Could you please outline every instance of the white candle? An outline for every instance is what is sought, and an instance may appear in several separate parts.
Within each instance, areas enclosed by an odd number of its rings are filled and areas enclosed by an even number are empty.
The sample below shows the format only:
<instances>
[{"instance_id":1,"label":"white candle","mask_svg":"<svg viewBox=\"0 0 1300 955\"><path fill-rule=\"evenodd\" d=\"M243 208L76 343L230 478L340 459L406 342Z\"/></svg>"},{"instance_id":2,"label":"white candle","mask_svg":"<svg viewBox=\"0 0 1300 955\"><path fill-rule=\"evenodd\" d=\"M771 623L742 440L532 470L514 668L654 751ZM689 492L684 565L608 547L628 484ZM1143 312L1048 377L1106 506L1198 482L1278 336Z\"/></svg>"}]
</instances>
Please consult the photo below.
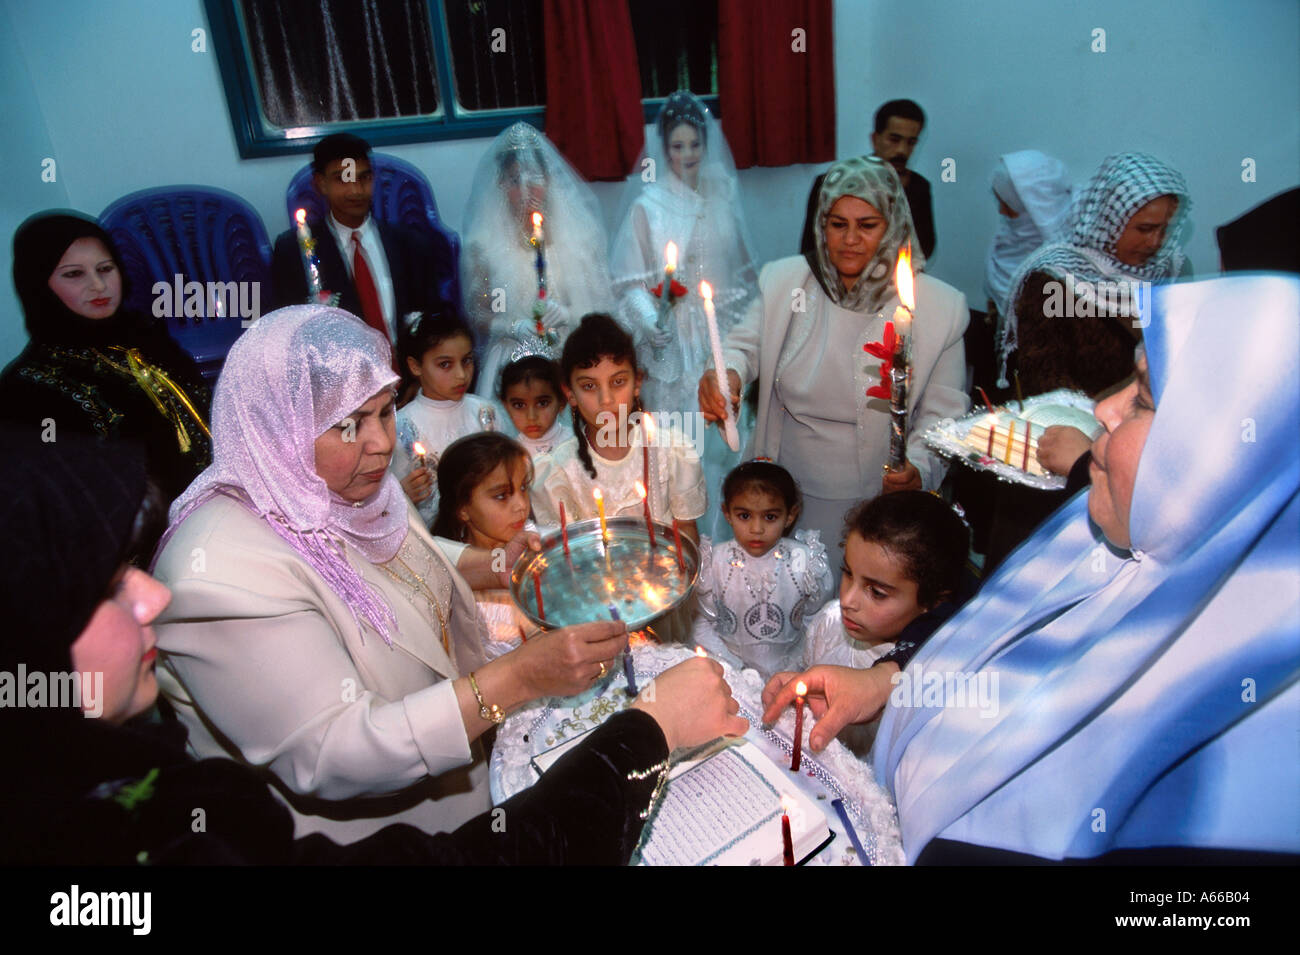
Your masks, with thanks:
<instances>
[{"instance_id":1,"label":"white candle","mask_svg":"<svg viewBox=\"0 0 1300 955\"><path fill-rule=\"evenodd\" d=\"M712 298L712 289L708 282L702 281L699 286L699 291L704 303L709 337L718 389L724 398L725 416L723 423L725 440L732 452L740 451L738 431L732 415L730 390L725 366L723 360L721 343Z\"/></svg>"},{"instance_id":2,"label":"white candle","mask_svg":"<svg viewBox=\"0 0 1300 955\"><path fill-rule=\"evenodd\" d=\"M901 304L896 309L893 316L895 331L899 338L904 339L909 335L915 304L910 251L910 246L904 246L900 251L896 268L895 281Z\"/></svg>"}]
</instances>

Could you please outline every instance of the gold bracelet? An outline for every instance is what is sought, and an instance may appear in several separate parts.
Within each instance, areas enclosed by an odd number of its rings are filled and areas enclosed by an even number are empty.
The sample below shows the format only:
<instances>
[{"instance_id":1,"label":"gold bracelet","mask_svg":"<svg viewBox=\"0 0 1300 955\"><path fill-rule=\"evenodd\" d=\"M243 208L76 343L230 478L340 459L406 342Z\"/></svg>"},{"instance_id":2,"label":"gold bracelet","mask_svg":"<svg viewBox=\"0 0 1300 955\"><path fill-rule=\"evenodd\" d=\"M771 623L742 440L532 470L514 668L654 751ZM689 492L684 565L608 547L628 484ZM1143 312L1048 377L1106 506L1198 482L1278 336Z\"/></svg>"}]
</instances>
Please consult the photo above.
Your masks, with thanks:
<instances>
[{"instance_id":1,"label":"gold bracelet","mask_svg":"<svg viewBox=\"0 0 1300 955\"><path fill-rule=\"evenodd\" d=\"M487 705L484 700L475 678L475 674L471 671L468 675L469 683L479 705L479 715L482 720L497 724L504 722L506 715L503 709L498 704Z\"/></svg>"}]
</instances>

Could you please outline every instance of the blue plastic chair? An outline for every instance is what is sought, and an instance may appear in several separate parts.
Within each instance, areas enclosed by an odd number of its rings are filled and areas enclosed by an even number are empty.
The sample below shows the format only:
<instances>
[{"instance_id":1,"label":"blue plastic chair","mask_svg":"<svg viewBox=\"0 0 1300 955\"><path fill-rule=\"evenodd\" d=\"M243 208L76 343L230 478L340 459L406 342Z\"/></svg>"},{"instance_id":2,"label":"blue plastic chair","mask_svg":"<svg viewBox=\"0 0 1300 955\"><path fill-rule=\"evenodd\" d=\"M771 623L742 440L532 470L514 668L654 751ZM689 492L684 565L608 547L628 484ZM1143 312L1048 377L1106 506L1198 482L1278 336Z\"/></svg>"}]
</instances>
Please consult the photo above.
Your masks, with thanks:
<instances>
[{"instance_id":1,"label":"blue plastic chair","mask_svg":"<svg viewBox=\"0 0 1300 955\"><path fill-rule=\"evenodd\" d=\"M442 299L460 309L461 303L459 276L460 237L442 222L430 183L417 167L395 156L374 152L370 157L374 183L372 213L382 222L416 230L428 238L440 259L449 263L449 274L440 277L437 290ZM325 201L312 184L312 170L309 163L293 176L286 194L286 209L291 227L298 208L306 209L309 218L324 219L329 212Z\"/></svg>"},{"instance_id":2,"label":"blue plastic chair","mask_svg":"<svg viewBox=\"0 0 1300 955\"><path fill-rule=\"evenodd\" d=\"M271 247L264 224L255 210L242 198L225 190L193 185L178 185L141 190L112 202L99 217L120 252L131 290L125 305L147 315L166 314L167 328L177 343L192 355L208 383L214 381L230 348L243 329L245 316L240 314L240 305L250 312L255 289L259 310L269 308ZM184 284L192 281L203 284L203 316L185 317ZM235 283L235 296L208 283ZM155 295L153 289L158 281L168 285L167 295ZM175 289L178 274L183 295L178 301Z\"/></svg>"}]
</instances>

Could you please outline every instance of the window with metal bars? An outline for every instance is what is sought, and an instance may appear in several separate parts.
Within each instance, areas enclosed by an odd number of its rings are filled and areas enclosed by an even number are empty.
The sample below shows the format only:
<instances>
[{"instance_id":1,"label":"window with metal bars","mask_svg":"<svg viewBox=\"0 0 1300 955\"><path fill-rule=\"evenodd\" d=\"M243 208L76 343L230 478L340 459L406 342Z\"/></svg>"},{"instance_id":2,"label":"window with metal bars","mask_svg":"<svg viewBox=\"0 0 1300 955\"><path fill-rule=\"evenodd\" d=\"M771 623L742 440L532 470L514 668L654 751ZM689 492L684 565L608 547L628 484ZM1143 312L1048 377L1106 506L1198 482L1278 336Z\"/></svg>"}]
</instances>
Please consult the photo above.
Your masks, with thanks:
<instances>
[{"instance_id":1,"label":"window with metal bars","mask_svg":"<svg viewBox=\"0 0 1300 955\"><path fill-rule=\"evenodd\" d=\"M320 136L342 130L358 133L375 145L492 135L522 118L542 126L546 95L543 0L204 0L240 152L245 158L308 150ZM677 88L688 88L711 101L717 90L717 0L627 0L633 23L647 120L657 112L659 101Z\"/></svg>"}]
</instances>

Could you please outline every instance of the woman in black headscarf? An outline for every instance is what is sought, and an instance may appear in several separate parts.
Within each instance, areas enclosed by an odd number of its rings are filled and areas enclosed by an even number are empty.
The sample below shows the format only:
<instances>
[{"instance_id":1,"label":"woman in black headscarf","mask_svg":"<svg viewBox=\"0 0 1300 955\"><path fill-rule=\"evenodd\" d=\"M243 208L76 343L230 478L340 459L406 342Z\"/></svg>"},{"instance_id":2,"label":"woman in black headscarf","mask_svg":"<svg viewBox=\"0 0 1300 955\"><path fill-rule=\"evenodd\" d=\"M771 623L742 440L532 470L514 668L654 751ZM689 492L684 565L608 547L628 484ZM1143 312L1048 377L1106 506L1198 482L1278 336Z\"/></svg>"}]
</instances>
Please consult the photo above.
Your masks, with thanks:
<instances>
[{"instance_id":1,"label":"woman in black headscarf","mask_svg":"<svg viewBox=\"0 0 1300 955\"><path fill-rule=\"evenodd\" d=\"M66 431L137 440L149 451L149 470L169 502L212 460L207 421L209 397L194 361L170 338L163 323L125 309L125 272L107 233L94 222L78 214L42 213L27 220L14 235L13 280L24 310L30 344L0 377L0 414L49 441Z\"/></svg>"},{"instance_id":2,"label":"woman in black headscarf","mask_svg":"<svg viewBox=\"0 0 1300 955\"><path fill-rule=\"evenodd\" d=\"M317 833L295 841L291 816L254 769L224 758L192 760L184 749L185 732L175 720L147 723L132 719L152 706L157 693L153 622L171 597L167 587L127 562L148 552L166 516L155 492L148 492L143 452L131 443L70 435L48 444L28 429L0 423L0 489L1 577L6 581L0 649L0 864L450 863L623 864L633 852L643 825L639 814L649 803L670 750L746 730L717 663L695 657L657 677L655 693L610 719L549 770L539 783L503 804L509 827L498 826L499 813L483 813L451 833L429 835L409 825L392 825L344 847ZM212 825L196 826L195 807L201 807Z\"/></svg>"}]
</instances>

